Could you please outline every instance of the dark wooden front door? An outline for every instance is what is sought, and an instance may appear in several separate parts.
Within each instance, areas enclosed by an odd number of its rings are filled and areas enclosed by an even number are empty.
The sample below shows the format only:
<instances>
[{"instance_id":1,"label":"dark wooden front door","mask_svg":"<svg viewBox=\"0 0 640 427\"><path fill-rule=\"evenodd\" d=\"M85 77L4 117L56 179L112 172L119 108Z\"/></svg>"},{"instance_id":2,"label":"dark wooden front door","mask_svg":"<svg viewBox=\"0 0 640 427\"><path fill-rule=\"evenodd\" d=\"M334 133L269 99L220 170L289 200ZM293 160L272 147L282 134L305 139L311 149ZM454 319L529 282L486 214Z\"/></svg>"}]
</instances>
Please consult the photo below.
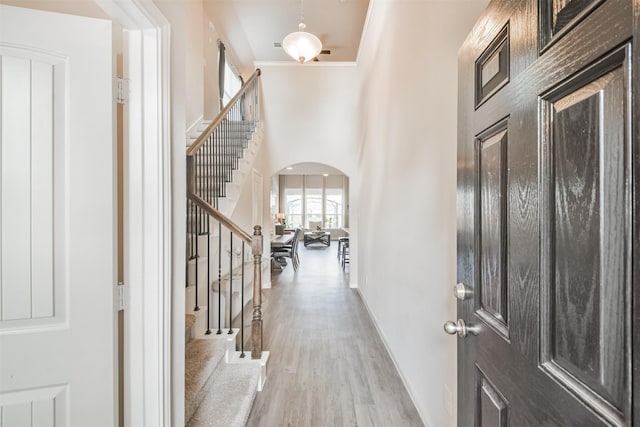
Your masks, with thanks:
<instances>
[{"instance_id":1,"label":"dark wooden front door","mask_svg":"<svg viewBox=\"0 0 640 427\"><path fill-rule=\"evenodd\" d=\"M640 312L640 157L639 47L640 0L493 0L459 52L458 215L458 279L467 289L459 288L458 316L467 326L448 324L449 332L468 332L458 340L458 422L459 426L547 426L640 425L638 383L640 332L635 328Z\"/></svg>"}]
</instances>

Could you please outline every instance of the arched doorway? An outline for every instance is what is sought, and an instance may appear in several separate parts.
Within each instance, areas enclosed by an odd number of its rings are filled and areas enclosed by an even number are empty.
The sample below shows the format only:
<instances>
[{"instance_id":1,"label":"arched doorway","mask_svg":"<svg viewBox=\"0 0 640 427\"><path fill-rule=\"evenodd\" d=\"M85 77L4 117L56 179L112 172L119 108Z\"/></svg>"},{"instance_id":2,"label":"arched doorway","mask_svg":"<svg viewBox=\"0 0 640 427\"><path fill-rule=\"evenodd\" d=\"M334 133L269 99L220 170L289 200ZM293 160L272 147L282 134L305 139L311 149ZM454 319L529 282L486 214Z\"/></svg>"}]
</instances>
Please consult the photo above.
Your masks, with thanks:
<instances>
[{"instance_id":1,"label":"arched doorway","mask_svg":"<svg viewBox=\"0 0 640 427\"><path fill-rule=\"evenodd\" d=\"M285 167L271 177L271 191L270 200L271 212L274 222L290 228L298 227L308 230L322 229L331 232L332 238L340 237L348 233L349 221L349 177L341 171L331 166L318 163L298 163Z\"/></svg>"}]
</instances>

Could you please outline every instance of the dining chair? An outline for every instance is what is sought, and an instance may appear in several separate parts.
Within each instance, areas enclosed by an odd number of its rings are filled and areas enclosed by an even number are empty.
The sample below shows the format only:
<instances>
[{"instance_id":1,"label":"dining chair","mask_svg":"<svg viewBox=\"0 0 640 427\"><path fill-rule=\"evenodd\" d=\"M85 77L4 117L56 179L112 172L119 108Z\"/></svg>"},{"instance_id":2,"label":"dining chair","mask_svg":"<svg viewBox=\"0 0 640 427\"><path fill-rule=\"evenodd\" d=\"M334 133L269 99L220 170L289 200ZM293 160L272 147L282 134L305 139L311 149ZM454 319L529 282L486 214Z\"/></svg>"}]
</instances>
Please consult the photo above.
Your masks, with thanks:
<instances>
[{"instance_id":1,"label":"dining chair","mask_svg":"<svg viewBox=\"0 0 640 427\"><path fill-rule=\"evenodd\" d=\"M302 234L302 229L296 229L291 245L282 246L274 250L272 254L275 260L282 264L281 260L285 258L290 258L292 262L295 272L299 266L298 245L299 241Z\"/></svg>"},{"instance_id":2,"label":"dining chair","mask_svg":"<svg viewBox=\"0 0 640 427\"><path fill-rule=\"evenodd\" d=\"M350 264L349 245L349 243L348 239L342 243L341 262L341 264L344 271L345 269L346 264Z\"/></svg>"},{"instance_id":3,"label":"dining chair","mask_svg":"<svg viewBox=\"0 0 640 427\"><path fill-rule=\"evenodd\" d=\"M338 240L337 257L340 262L342 261L342 258L341 257L343 249L345 242L348 243L349 241L349 237L339 237Z\"/></svg>"}]
</instances>

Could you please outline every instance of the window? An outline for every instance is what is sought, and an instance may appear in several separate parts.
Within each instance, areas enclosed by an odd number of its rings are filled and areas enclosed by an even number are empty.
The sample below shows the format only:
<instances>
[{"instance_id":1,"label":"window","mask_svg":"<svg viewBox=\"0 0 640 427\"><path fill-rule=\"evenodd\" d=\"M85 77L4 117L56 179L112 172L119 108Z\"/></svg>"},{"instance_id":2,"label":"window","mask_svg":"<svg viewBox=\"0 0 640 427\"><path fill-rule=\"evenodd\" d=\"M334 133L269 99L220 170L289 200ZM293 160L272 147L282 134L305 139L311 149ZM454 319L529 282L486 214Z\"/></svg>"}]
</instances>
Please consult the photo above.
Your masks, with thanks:
<instances>
[{"instance_id":1,"label":"window","mask_svg":"<svg viewBox=\"0 0 640 427\"><path fill-rule=\"evenodd\" d=\"M342 228L347 226L346 215L347 208L346 204L348 180L344 175L332 175L327 177L316 175L284 175L280 177L282 193L281 202L287 225L291 227L302 227L310 229L310 221L323 223L323 228L328 229Z\"/></svg>"},{"instance_id":2,"label":"window","mask_svg":"<svg viewBox=\"0 0 640 427\"><path fill-rule=\"evenodd\" d=\"M224 90L223 98L223 102L226 107L229 102L236 94L240 89L242 85L241 81L237 75L233 71L228 62L225 62Z\"/></svg>"},{"instance_id":3,"label":"window","mask_svg":"<svg viewBox=\"0 0 640 427\"><path fill-rule=\"evenodd\" d=\"M326 177L325 194L325 228L341 228L345 227L345 211L346 213L345 199L346 177L333 175Z\"/></svg>"},{"instance_id":4,"label":"window","mask_svg":"<svg viewBox=\"0 0 640 427\"><path fill-rule=\"evenodd\" d=\"M285 213L286 224L290 226L300 226L303 222L302 197L302 190L292 189L286 189L285 192Z\"/></svg>"},{"instance_id":5,"label":"window","mask_svg":"<svg viewBox=\"0 0 640 427\"><path fill-rule=\"evenodd\" d=\"M288 176L282 189L284 209L285 218L287 226L292 227L302 226L303 220L303 181L301 176Z\"/></svg>"},{"instance_id":6,"label":"window","mask_svg":"<svg viewBox=\"0 0 640 427\"><path fill-rule=\"evenodd\" d=\"M305 228L312 229L310 228L315 228L310 225L310 221L316 222L322 225L323 221L323 193L324 181L322 176L312 175L303 176L305 203L305 217L303 223Z\"/></svg>"},{"instance_id":7,"label":"window","mask_svg":"<svg viewBox=\"0 0 640 427\"><path fill-rule=\"evenodd\" d=\"M325 228L340 228L344 227L343 222L343 208L344 210L343 201L343 195L341 190L327 190L326 201Z\"/></svg>"}]
</instances>

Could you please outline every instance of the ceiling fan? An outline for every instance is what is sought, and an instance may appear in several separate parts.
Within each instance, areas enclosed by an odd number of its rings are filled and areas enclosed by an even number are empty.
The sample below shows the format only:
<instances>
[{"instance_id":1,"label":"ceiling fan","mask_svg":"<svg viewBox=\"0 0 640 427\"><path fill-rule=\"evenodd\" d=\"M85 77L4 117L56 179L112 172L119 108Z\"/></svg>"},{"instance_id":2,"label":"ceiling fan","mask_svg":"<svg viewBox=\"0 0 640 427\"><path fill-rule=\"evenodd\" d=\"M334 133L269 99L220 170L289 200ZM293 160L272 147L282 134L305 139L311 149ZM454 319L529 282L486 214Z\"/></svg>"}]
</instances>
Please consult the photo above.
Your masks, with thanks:
<instances>
[{"instance_id":1,"label":"ceiling fan","mask_svg":"<svg viewBox=\"0 0 640 427\"><path fill-rule=\"evenodd\" d=\"M322 49L324 50L321 50L319 55L329 55L331 54L331 50L327 49ZM318 56L317 56L312 59L313 62L319 62L319 60Z\"/></svg>"},{"instance_id":2,"label":"ceiling fan","mask_svg":"<svg viewBox=\"0 0 640 427\"><path fill-rule=\"evenodd\" d=\"M329 49L322 49L319 54L320 55L329 55L331 54L331 50ZM282 43L280 42L273 42L273 46L276 48L282 48ZM315 62L319 62L319 59L317 55L316 57L312 58L312 61Z\"/></svg>"}]
</instances>

